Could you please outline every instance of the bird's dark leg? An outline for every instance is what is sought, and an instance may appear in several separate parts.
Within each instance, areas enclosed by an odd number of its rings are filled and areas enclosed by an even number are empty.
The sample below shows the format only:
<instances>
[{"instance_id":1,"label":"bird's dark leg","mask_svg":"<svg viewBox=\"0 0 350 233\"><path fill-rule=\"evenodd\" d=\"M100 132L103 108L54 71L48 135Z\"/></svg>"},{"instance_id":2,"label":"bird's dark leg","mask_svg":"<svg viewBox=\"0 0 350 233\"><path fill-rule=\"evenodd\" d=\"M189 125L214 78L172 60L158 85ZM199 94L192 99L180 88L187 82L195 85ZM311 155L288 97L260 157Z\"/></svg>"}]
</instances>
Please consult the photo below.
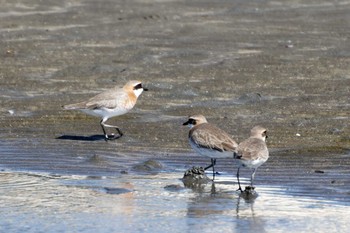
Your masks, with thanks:
<instances>
[{"instance_id":1,"label":"bird's dark leg","mask_svg":"<svg viewBox=\"0 0 350 233\"><path fill-rule=\"evenodd\" d=\"M206 170L212 167L213 171L213 181L215 178L215 170L214 166L216 165L216 159L211 158L211 164L203 169Z\"/></svg>"},{"instance_id":2,"label":"bird's dark leg","mask_svg":"<svg viewBox=\"0 0 350 233\"><path fill-rule=\"evenodd\" d=\"M240 167L238 167L237 174L236 175L239 187L237 190L237 191L240 190L242 192L243 191L241 187L239 177L239 173Z\"/></svg>"},{"instance_id":3,"label":"bird's dark leg","mask_svg":"<svg viewBox=\"0 0 350 233\"><path fill-rule=\"evenodd\" d=\"M253 187L253 181L255 176L256 168L255 169L254 167L253 172L251 175L251 187Z\"/></svg>"},{"instance_id":4,"label":"bird's dark leg","mask_svg":"<svg viewBox=\"0 0 350 233\"><path fill-rule=\"evenodd\" d=\"M123 136L125 134L117 127L115 128L119 135L118 138Z\"/></svg>"},{"instance_id":5,"label":"bird's dark leg","mask_svg":"<svg viewBox=\"0 0 350 233\"><path fill-rule=\"evenodd\" d=\"M108 140L108 136L106 132L102 123L102 122L101 120L100 124L104 134L106 140Z\"/></svg>"},{"instance_id":6,"label":"bird's dark leg","mask_svg":"<svg viewBox=\"0 0 350 233\"><path fill-rule=\"evenodd\" d=\"M215 178L215 173L216 175L214 167L216 164L216 159L213 159L212 157L211 161L213 165L212 167L213 173L213 182Z\"/></svg>"},{"instance_id":7,"label":"bird's dark leg","mask_svg":"<svg viewBox=\"0 0 350 233\"><path fill-rule=\"evenodd\" d=\"M206 170L214 166L212 162L210 165L204 168L204 170Z\"/></svg>"},{"instance_id":8,"label":"bird's dark leg","mask_svg":"<svg viewBox=\"0 0 350 233\"><path fill-rule=\"evenodd\" d=\"M123 136L123 132L116 126L109 125L104 123L106 120L102 119L100 122L100 124L102 128L105 138L105 140L114 140L119 138ZM105 128L103 127L106 127L115 128L119 135L118 136L113 134L112 135L108 135L106 132Z\"/></svg>"}]
</instances>

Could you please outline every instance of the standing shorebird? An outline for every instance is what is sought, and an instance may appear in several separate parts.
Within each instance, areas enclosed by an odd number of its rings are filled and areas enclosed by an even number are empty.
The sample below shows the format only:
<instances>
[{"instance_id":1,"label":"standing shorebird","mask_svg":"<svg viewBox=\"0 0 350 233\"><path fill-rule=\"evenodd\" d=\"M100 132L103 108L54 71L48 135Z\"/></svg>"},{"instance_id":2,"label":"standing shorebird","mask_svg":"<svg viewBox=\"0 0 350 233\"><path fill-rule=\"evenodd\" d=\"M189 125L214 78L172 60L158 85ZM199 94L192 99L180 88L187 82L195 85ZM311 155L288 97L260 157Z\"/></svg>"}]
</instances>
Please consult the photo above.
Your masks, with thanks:
<instances>
[{"instance_id":1,"label":"standing shorebird","mask_svg":"<svg viewBox=\"0 0 350 233\"><path fill-rule=\"evenodd\" d=\"M234 153L234 159L238 159L239 165L237 172L237 177L239 188L238 190L242 191L239 179L239 172L241 167L247 167L253 170L251 176L251 186L253 189L253 182L255 173L257 168L267 161L269 157L268 149L266 145L267 131L266 129L260 126L255 126L251 131L250 137L239 144L237 149L237 153Z\"/></svg>"},{"instance_id":2,"label":"standing shorebird","mask_svg":"<svg viewBox=\"0 0 350 233\"><path fill-rule=\"evenodd\" d=\"M101 126L106 140L111 140L119 138L124 135L122 132L117 126L109 125L105 123L109 118L125 114L131 110L134 106L138 98L143 91L147 91L147 89L143 88L141 81L129 81L122 88L118 87L113 88L105 91L93 97L86 101L74 104L67 105L63 106L64 109L69 110L79 110L89 115L95 116L101 118L100 124ZM110 134L109 136L106 132L105 127L115 128L118 134L118 135Z\"/></svg>"},{"instance_id":3,"label":"standing shorebird","mask_svg":"<svg viewBox=\"0 0 350 233\"><path fill-rule=\"evenodd\" d=\"M216 163L216 158L232 158L232 153L234 152L238 145L226 132L219 128L207 122L206 118L202 115L194 115L190 116L187 122L183 123L183 125L187 125L190 127L189 136L189 142L192 148L198 153L203 156L211 157L211 164L203 169L207 170L212 167L213 171L213 181L215 178L215 171L214 167Z\"/></svg>"}]
</instances>

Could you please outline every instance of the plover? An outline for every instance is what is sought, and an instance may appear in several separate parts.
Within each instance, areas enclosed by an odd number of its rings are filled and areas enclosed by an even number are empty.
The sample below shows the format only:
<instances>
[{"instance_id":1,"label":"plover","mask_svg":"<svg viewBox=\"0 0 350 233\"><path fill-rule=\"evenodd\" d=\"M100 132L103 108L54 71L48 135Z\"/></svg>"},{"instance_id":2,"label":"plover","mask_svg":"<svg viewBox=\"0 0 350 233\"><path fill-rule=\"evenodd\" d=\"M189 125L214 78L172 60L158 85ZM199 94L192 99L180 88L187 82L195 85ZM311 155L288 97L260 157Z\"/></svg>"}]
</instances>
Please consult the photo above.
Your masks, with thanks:
<instances>
[{"instance_id":1,"label":"plover","mask_svg":"<svg viewBox=\"0 0 350 233\"><path fill-rule=\"evenodd\" d=\"M86 101L74 104L67 105L63 106L64 109L69 110L79 110L89 115L95 116L101 118L100 124L101 126L106 140L111 140L119 138L123 136L123 132L116 126L106 124L105 122L110 118L116 116L122 115L128 112L133 108L136 103L137 99L143 91L149 90L143 87L141 82L133 80L128 82L122 87L115 87L111 89L105 91L93 97ZM109 135L106 133L105 127L115 128L118 134L117 136L113 134Z\"/></svg>"},{"instance_id":2,"label":"plover","mask_svg":"<svg viewBox=\"0 0 350 233\"><path fill-rule=\"evenodd\" d=\"M219 128L207 122L206 118L202 115L194 115L190 116L187 122L183 123L183 125L187 125L190 127L189 136L189 142L192 148L198 153L203 156L211 157L211 164L203 169L207 170L212 167L213 171L213 181L215 178L215 171L214 167L216 163L216 158L232 158L232 153L234 152L238 145L226 132Z\"/></svg>"},{"instance_id":3,"label":"plover","mask_svg":"<svg viewBox=\"0 0 350 233\"><path fill-rule=\"evenodd\" d=\"M255 173L257 168L267 161L269 157L268 149L266 145L267 131L266 129L260 126L256 126L251 129L250 137L239 144L237 150L234 154L234 158L239 162L239 166L237 172L237 179L239 187L238 190L242 191L239 178L239 172L241 167L247 167L252 169L251 180L251 186L253 189L253 182Z\"/></svg>"}]
</instances>

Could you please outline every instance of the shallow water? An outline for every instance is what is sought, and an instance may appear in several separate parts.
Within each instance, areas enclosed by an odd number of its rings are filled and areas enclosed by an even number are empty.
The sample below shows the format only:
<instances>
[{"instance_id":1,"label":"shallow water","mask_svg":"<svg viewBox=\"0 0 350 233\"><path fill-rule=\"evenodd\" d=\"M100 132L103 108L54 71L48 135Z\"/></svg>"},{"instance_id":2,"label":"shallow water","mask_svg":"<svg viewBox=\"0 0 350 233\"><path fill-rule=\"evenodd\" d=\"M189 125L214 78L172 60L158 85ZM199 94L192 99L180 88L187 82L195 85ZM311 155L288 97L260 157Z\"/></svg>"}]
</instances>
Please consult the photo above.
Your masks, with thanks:
<instances>
[{"instance_id":1,"label":"shallow water","mask_svg":"<svg viewBox=\"0 0 350 233\"><path fill-rule=\"evenodd\" d=\"M50 139L44 142L36 139L37 148L32 147L30 152L2 147L2 166L0 174L1 206L1 230L12 232L60 232L64 231L77 232L161 232L165 231L180 232L198 231L209 232L215 231L239 232L244 231L275 232L307 232L312 231L321 232L325 229L330 232L346 232L350 226L347 218L350 210L349 167L348 155L334 155L331 161L323 160L322 170L312 169L320 160L316 157L311 157L296 168L299 157L272 151L271 159L258 170L255 183L258 197L246 199L240 195L234 174L237 166L230 160L218 160L217 169L220 173L214 182L187 188L181 180L185 170L192 165L205 165L210 161L193 153L125 152L116 152L111 150L110 143L98 140L94 146L106 146L106 150L93 155L84 150L80 155L72 156L67 148L53 152L53 148L45 150L40 146L56 141L55 148L72 143L76 148L72 151L79 151L78 145L73 141ZM249 171L243 169L241 174L243 185L249 184ZM29 148L35 141L21 142L18 148Z\"/></svg>"},{"instance_id":2,"label":"shallow water","mask_svg":"<svg viewBox=\"0 0 350 233\"><path fill-rule=\"evenodd\" d=\"M30 0L25 3L4 0L0 7L0 135L0 232L214 232L250 232L348 232L350 228L347 216L350 211L350 150L349 103L350 99L349 38L350 1L235 1L228 0L208 1L142 1L87 1L83 0L45 1ZM259 123L269 129L268 146L271 152L269 161L258 169L255 182L258 198L248 201L239 195L235 179L236 165L231 159L217 161L218 176L214 187L211 183L197 187L185 187L181 180L185 171L193 166L207 166L210 160L194 154L187 142L188 129L181 126L191 114L204 114L210 122L222 128L240 142L247 137L250 128ZM121 127L126 134L117 141L105 142L97 119L80 113L61 110L62 105L76 102L131 79L140 79L151 90L142 94L135 108L128 114L108 121ZM243 181L247 183L250 172L242 169Z\"/></svg>"},{"instance_id":3,"label":"shallow water","mask_svg":"<svg viewBox=\"0 0 350 233\"><path fill-rule=\"evenodd\" d=\"M114 177L62 176L39 173L9 172L1 172L0 177L2 217L1 229L10 232L60 232L68 230L72 232L161 232L165 231L180 232L191 232L195 231L211 232L215 230L221 232L239 232L243 231L274 232L321 232L325 229L330 232L345 232L350 226L347 220L350 207L348 202L331 201L322 198L296 197L290 194L285 187L263 186L258 187L259 197L253 201L246 201L235 192L231 176L221 176L215 184L208 184L197 190L185 188L179 179L180 173L160 173L156 175L125 175ZM174 185L174 189L165 189L169 185Z\"/></svg>"}]
</instances>

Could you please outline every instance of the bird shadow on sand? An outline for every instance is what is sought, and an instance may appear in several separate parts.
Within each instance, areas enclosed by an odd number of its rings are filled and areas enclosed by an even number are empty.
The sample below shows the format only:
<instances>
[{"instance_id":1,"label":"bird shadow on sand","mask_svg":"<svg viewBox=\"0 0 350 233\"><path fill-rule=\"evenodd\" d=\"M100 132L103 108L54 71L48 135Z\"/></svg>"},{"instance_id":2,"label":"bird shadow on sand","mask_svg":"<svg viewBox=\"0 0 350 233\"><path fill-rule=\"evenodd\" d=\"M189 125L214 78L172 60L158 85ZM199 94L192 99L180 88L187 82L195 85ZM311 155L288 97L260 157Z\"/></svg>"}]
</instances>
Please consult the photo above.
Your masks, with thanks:
<instances>
[{"instance_id":1,"label":"bird shadow on sand","mask_svg":"<svg viewBox=\"0 0 350 233\"><path fill-rule=\"evenodd\" d=\"M94 141L105 140L105 139L104 135L95 135L87 136L71 135L63 135L55 138L58 139L63 140L67 140L84 141Z\"/></svg>"}]
</instances>

